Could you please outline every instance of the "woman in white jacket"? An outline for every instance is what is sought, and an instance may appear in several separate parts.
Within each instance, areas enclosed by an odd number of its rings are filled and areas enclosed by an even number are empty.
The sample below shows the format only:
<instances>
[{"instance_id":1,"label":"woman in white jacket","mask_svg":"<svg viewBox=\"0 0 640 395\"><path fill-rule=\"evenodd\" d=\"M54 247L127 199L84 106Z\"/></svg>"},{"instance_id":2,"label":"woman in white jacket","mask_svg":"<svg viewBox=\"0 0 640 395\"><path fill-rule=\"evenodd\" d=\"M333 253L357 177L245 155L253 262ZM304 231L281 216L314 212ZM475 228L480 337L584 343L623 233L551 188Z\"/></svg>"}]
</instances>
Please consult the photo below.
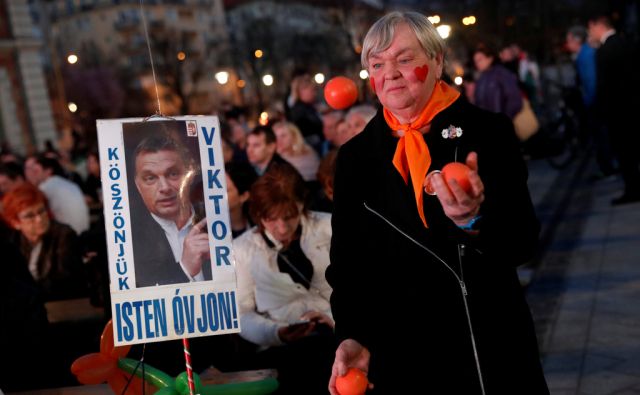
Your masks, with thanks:
<instances>
[{"instance_id":1,"label":"woman in white jacket","mask_svg":"<svg viewBox=\"0 0 640 395\"><path fill-rule=\"evenodd\" d=\"M329 263L329 252L331 237L330 214L307 211L307 194L303 179L295 169L287 165L275 165L255 182L251 190L249 205L250 214L257 226L235 240L233 246L237 273L242 337L259 346L258 365L278 368L280 385L278 394L325 393L333 358L331 348L335 343L329 300L331 289L325 278L325 271Z\"/></svg>"}]
</instances>

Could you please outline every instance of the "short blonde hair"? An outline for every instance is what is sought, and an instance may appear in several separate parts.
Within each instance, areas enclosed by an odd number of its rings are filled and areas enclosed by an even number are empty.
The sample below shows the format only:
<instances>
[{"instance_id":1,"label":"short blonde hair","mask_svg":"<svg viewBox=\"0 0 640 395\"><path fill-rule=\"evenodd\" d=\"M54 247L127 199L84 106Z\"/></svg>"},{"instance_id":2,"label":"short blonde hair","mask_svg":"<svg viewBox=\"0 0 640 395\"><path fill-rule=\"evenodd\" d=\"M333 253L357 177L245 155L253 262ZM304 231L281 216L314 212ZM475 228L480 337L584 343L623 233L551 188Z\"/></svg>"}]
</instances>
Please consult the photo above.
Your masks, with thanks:
<instances>
[{"instance_id":1,"label":"short blonde hair","mask_svg":"<svg viewBox=\"0 0 640 395\"><path fill-rule=\"evenodd\" d=\"M369 69L369 57L385 50L390 46L397 26L401 24L406 24L414 33L428 57L432 59L439 55L444 55L446 48L446 44L426 16L416 12L406 12L394 11L384 16L374 23L366 35L363 44L363 49L361 55L361 61L362 65L365 69Z\"/></svg>"}]
</instances>

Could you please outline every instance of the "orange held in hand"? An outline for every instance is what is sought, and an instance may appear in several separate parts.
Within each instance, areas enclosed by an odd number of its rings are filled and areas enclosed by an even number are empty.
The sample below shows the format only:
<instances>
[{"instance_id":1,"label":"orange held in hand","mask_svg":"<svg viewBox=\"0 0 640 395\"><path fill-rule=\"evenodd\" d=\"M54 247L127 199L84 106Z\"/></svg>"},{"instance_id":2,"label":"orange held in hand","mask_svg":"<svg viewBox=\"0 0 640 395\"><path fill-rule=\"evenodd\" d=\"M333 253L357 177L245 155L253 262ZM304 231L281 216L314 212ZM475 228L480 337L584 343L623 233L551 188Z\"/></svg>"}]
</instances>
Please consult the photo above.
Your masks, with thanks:
<instances>
[{"instance_id":1,"label":"orange held in hand","mask_svg":"<svg viewBox=\"0 0 640 395\"><path fill-rule=\"evenodd\" d=\"M466 193L471 193L472 189L471 184L469 180L469 173L471 170L469 167L462 163L456 162L451 162L446 165L442 168L441 172L446 182L448 183L450 179L454 179Z\"/></svg>"},{"instance_id":2,"label":"orange held in hand","mask_svg":"<svg viewBox=\"0 0 640 395\"><path fill-rule=\"evenodd\" d=\"M344 76L339 76L333 78L326 83L324 90L324 96L326 101L330 107L336 110L341 110L352 106L356 101L358 97L358 90L354 81Z\"/></svg>"},{"instance_id":3,"label":"orange held in hand","mask_svg":"<svg viewBox=\"0 0 640 395\"><path fill-rule=\"evenodd\" d=\"M345 376L340 376L336 378L336 389L340 395L364 395L368 386L368 380L366 376L363 371L357 368L350 368Z\"/></svg>"}]
</instances>

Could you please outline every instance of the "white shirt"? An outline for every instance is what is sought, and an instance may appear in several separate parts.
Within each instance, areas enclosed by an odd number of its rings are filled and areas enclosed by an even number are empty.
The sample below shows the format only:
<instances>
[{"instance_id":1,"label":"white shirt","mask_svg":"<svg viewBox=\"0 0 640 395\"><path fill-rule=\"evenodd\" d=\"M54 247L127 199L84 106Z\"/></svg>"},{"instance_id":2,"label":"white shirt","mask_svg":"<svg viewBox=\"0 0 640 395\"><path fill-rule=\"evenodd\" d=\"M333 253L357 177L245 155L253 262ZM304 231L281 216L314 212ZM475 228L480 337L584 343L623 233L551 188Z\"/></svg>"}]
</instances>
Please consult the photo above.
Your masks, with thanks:
<instances>
[{"instance_id":1,"label":"white shirt","mask_svg":"<svg viewBox=\"0 0 640 395\"><path fill-rule=\"evenodd\" d=\"M601 44L604 44L609 37L616 33L616 29L612 29L607 31L602 35L600 40Z\"/></svg>"},{"instance_id":2,"label":"white shirt","mask_svg":"<svg viewBox=\"0 0 640 395\"><path fill-rule=\"evenodd\" d=\"M72 228L79 234L89 229L89 210L80 187L74 183L60 176L54 175L48 178L39 185L39 188L46 196L53 215L54 219L61 223L69 225Z\"/></svg>"},{"instance_id":3,"label":"white shirt","mask_svg":"<svg viewBox=\"0 0 640 395\"><path fill-rule=\"evenodd\" d=\"M192 282L197 281L203 281L205 280L202 268L199 273L192 277L184 267L181 261L184 241L193 226L193 219L195 215L193 208L192 208L190 217L184 226L180 229L178 229L174 221L161 218L152 213L151 214L154 220L158 223L165 233L168 242L172 251L174 257L174 261L178 263L185 274Z\"/></svg>"}]
</instances>

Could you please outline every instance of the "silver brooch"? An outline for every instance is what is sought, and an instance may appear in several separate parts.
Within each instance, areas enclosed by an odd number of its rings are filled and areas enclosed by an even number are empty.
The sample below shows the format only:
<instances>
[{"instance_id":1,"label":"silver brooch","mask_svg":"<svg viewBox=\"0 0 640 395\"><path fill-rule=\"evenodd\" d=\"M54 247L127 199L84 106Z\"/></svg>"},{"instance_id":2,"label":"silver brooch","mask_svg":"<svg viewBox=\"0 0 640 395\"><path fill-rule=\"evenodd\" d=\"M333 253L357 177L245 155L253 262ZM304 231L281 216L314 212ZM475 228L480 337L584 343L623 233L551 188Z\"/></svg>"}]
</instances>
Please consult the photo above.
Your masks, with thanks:
<instances>
[{"instance_id":1,"label":"silver brooch","mask_svg":"<svg viewBox=\"0 0 640 395\"><path fill-rule=\"evenodd\" d=\"M463 132L462 128L453 126L454 125L451 125L447 128L443 129L441 133L443 138L448 139L446 138L453 139L459 137L461 137Z\"/></svg>"}]
</instances>

